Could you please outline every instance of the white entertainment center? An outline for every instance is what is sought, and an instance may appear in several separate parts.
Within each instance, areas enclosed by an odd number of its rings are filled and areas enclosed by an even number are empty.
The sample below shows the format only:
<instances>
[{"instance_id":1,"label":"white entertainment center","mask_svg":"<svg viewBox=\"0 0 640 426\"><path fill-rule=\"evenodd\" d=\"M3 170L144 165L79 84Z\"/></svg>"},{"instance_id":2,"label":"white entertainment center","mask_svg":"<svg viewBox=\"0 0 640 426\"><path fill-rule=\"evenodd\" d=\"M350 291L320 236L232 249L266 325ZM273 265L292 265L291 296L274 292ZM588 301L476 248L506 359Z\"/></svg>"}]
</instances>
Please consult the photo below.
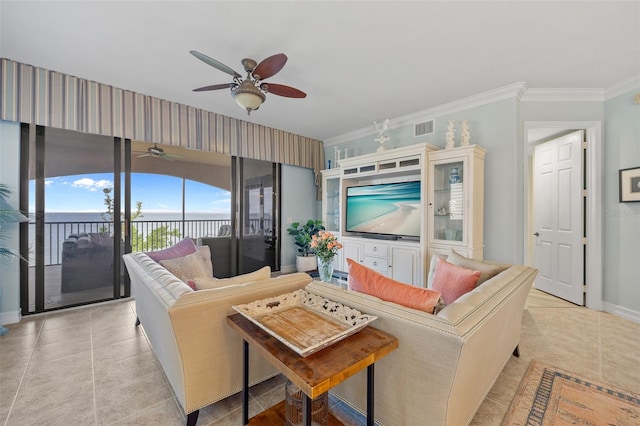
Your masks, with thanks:
<instances>
[{"instance_id":1,"label":"white entertainment center","mask_svg":"<svg viewBox=\"0 0 640 426\"><path fill-rule=\"evenodd\" d=\"M344 247L334 259L336 271L348 272L347 257L396 280L418 286L425 286L428 261L433 253L445 254L452 248L466 256L482 257L483 191L484 149L476 145L441 150L429 144L418 144L340 160L338 168L323 170L322 222L327 229L337 235ZM387 187L416 186L411 182L420 182L419 197L408 209L418 208L419 230L410 232L353 232L357 227L347 223L347 194L350 188L383 190ZM381 228L389 227L382 216L376 220ZM407 220L416 218L415 212L406 215ZM455 167L457 177L449 177ZM393 218L397 225L399 212Z\"/></svg>"}]
</instances>

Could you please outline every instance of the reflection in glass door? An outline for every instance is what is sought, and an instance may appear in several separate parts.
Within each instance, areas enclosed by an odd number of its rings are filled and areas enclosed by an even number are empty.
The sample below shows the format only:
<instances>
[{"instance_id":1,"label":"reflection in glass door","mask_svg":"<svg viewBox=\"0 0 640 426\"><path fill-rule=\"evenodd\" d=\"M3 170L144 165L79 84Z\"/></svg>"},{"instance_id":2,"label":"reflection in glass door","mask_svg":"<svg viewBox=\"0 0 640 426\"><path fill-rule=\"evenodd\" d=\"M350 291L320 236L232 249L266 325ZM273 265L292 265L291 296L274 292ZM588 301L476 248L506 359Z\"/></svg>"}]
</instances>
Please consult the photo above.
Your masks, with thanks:
<instances>
[{"instance_id":1,"label":"reflection in glass door","mask_svg":"<svg viewBox=\"0 0 640 426\"><path fill-rule=\"evenodd\" d=\"M120 258L122 247L121 217L117 212L121 212L120 165L122 142L117 138L102 137L57 129L37 126L29 151L29 210L31 221L29 228L29 263L28 284L23 286L22 313L33 313L116 298L129 292L121 288L120 277L121 267L113 261ZM113 281L117 275L117 286Z\"/></svg>"},{"instance_id":2,"label":"reflection in glass door","mask_svg":"<svg viewBox=\"0 0 640 426\"><path fill-rule=\"evenodd\" d=\"M279 270L278 223L277 187L279 186L279 165L270 162L243 158L238 158L240 179L239 191L238 196L240 200L237 217L239 218L238 228L240 231L238 237L239 256L238 254L239 273L251 272L269 265L273 271Z\"/></svg>"}]
</instances>

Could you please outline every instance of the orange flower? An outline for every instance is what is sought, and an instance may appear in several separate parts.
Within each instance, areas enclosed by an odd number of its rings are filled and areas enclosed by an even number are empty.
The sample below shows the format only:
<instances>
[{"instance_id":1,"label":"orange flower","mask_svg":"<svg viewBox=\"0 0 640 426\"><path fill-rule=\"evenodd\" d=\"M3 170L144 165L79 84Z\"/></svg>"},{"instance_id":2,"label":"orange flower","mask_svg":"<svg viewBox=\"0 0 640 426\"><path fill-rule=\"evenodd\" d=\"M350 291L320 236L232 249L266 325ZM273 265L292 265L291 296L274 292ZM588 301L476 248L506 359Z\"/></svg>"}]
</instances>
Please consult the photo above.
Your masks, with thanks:
<instances>
[{"instance_id":1,"label":"orange flower","mask_svg":"<svg viewBox=\"0 0 640 426\"><path fill-rule=\"evenodd\" d=\"M337 240L335 236L331 232L327 231L321 231L317 233L317 238L314 236L310 246L314 249L314 251L317 256L326 260L331 260L336 253L337 255L337 251L343 247Z\"/></svg>"}]
</instances>

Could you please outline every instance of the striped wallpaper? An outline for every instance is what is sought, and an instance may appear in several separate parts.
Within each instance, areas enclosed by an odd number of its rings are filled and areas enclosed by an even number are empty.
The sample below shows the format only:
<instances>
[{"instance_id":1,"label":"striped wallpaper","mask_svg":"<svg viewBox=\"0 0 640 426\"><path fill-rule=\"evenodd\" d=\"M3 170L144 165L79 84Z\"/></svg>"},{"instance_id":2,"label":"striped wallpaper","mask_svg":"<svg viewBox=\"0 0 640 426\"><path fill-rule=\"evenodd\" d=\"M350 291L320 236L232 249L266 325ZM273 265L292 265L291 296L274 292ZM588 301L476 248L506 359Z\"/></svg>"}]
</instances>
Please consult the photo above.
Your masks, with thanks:
<instances>
[{"instance_id":1,"label":"striped wallpaper","mask_svg":"<svg viewBox=\"0 0 640 426\"><path fill-rule=\"evenodd\" d=\"M225 116L185 105L125 90L88 80L0 58L0 119L8 121L21 122L108 136L122 137L137 140L292 165L313 169L318 190L317 197L321 196L321 179L320 172L324 167L324 149L321 141Z\"/></svg>"}]
</instances>

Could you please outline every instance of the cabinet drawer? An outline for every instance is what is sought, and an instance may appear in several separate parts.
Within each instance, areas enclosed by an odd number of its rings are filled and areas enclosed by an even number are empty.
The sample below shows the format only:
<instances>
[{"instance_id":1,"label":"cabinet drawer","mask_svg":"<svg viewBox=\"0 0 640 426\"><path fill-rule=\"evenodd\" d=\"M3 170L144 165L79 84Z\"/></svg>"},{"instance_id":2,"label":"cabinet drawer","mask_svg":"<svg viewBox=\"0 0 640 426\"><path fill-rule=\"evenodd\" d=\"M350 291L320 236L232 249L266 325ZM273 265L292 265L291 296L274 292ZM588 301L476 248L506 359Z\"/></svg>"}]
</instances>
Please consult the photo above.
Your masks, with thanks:
<instances>
[{"instance_id":1,"label":"cabinet drawer","mask_svg":"<svg viewBox=\"0 0 640 426\"><path fill-rule=\"evenodd\" d=\"M372 241L364 242L364 255L381 256L387 257L388 253L388 244L384 243L376 242Z\"/></svg>"},{"instance_id":2,"label":"cabinet drawer","mask_svg":"<svg viewBox=\"0 0 640 426\"><path fill-rule=\"evenodd\" d=\"M388 272L388 260L386 257L384 258L368 256L365 255L363 258L363 265L369 268L385 274L389 273Z\"/></svg>"}]
</instances>

